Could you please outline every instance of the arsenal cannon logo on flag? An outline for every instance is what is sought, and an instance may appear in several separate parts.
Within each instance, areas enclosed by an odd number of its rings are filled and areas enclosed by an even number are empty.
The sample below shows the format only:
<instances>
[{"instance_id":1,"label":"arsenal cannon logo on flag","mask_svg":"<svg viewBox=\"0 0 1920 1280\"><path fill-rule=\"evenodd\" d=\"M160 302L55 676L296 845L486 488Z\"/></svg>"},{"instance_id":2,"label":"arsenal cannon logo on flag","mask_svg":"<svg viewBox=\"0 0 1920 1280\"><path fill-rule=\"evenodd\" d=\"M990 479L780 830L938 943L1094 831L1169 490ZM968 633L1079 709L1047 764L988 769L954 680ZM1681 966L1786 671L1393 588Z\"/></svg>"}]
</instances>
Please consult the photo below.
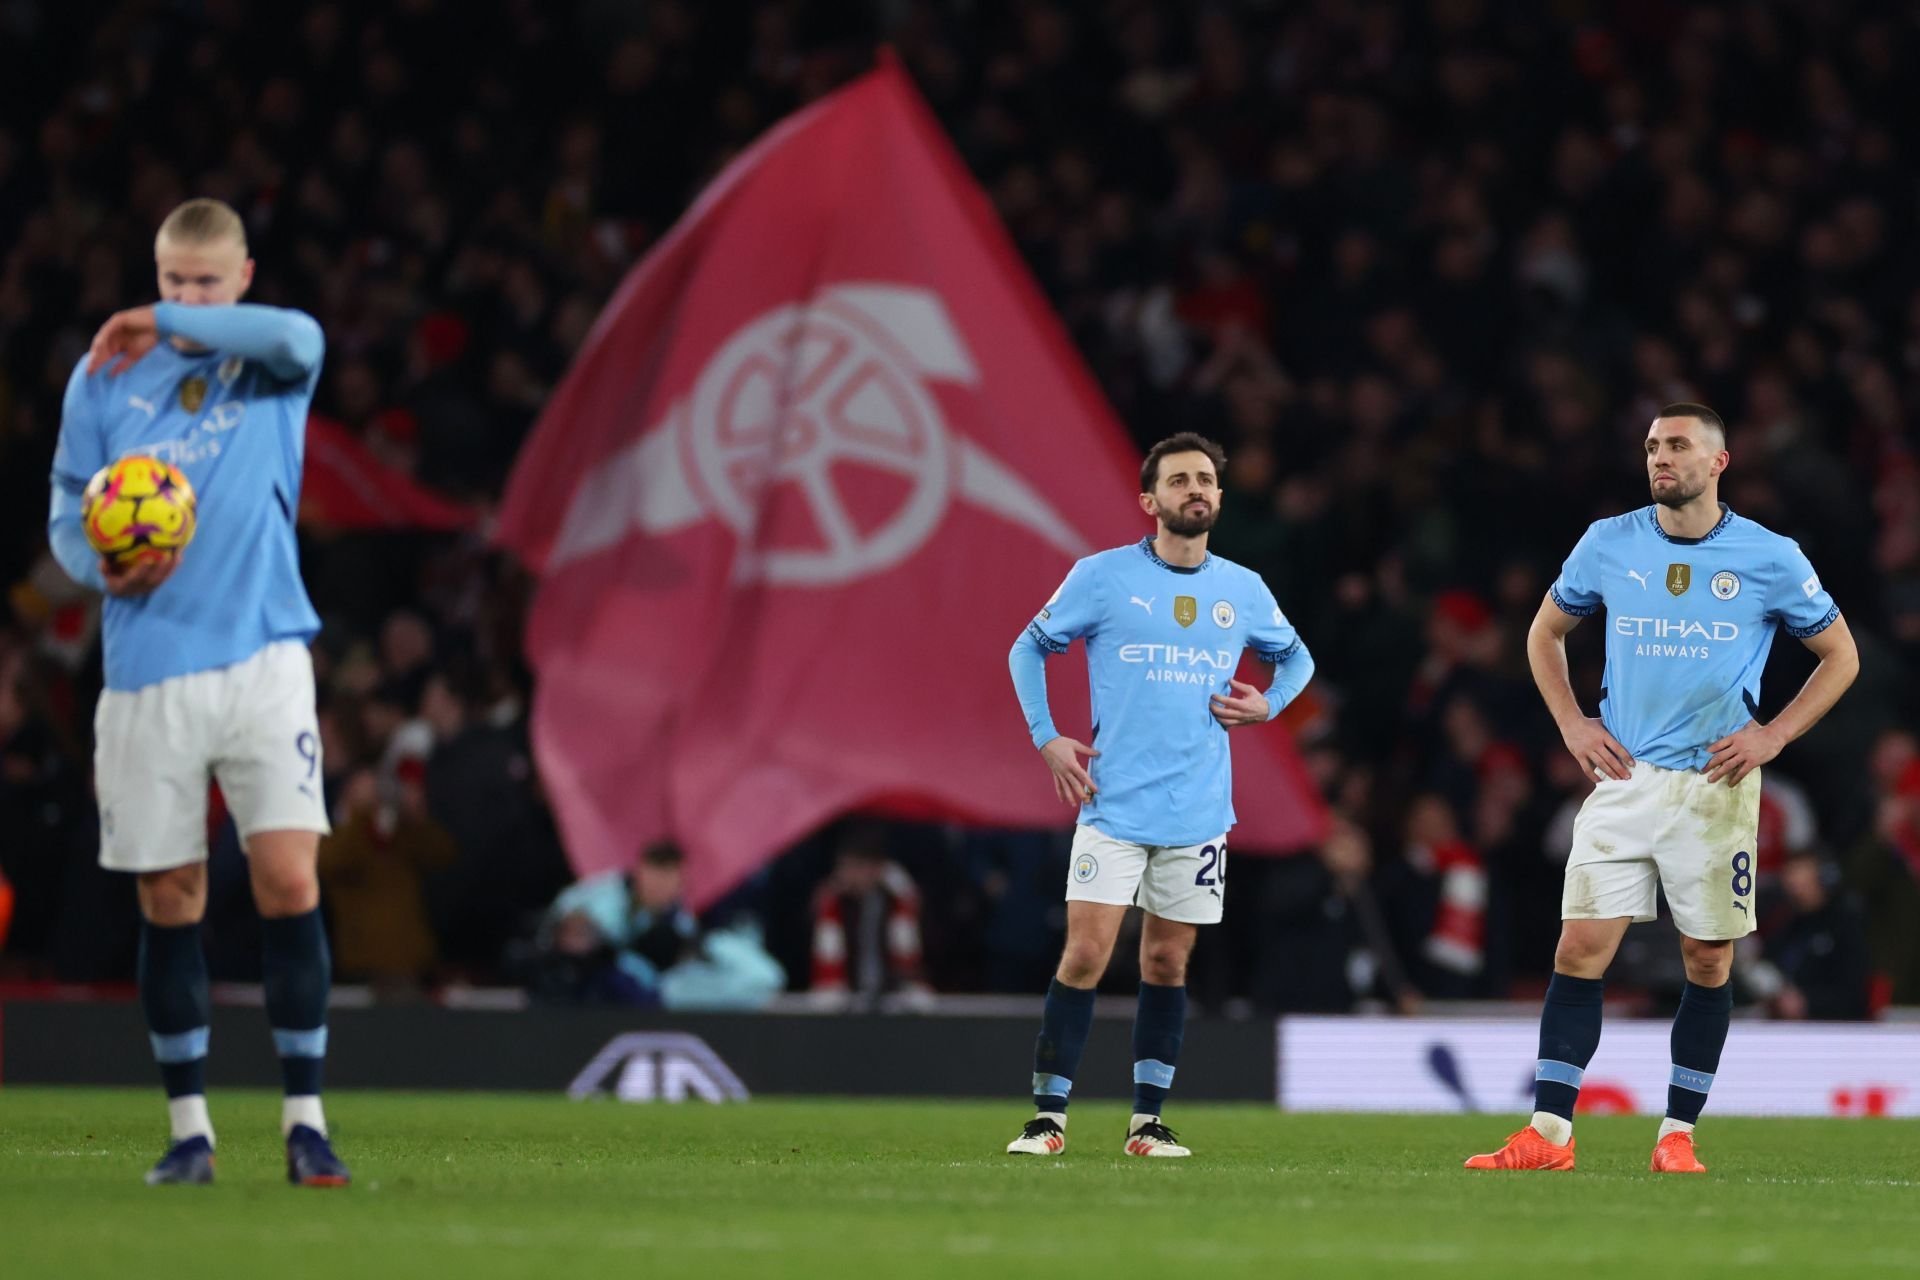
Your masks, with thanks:
<instances>
[{"instance_id":1,"label":"arsenal cannon logo on flag","mask_svg":"<svg viewBox=\"0 0 1920 1280\"><path fill-rule=\"evenodd\" d=\"M537 681L532 731L538 760L574 863L582 873L629 865L649 841L673 837L686 849L689 900L699 907L831 817L861 807L1028 828L1057 825L1060 815L1026 739L1006 668L1007 647L1076 558L1135 537L1138 456L1020 263L1014 248L903 72L890 60L778 125L726 169L619 287L531 435L508 486L497 536L540 576L527 642ZM1313 839L1322 816L1290 745L1280 734L1239 761L1237 848L1279 850ZM1086 723L1086 686L1075 656L1055 687L1061 725Z\"/></svg>"}]
</instances>

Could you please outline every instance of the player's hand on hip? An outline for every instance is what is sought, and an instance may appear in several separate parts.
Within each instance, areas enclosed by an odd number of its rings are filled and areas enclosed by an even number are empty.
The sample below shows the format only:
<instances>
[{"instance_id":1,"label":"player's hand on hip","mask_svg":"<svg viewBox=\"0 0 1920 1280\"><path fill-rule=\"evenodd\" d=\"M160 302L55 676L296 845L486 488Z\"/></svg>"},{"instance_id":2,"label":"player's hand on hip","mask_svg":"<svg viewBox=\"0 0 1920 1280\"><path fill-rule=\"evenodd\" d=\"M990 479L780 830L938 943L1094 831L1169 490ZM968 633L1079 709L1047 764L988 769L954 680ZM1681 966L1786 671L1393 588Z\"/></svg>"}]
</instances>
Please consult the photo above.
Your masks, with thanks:
<instances>
[{"instance_id":1,"label":"player's hand on hip","mask_svg":"<svg viewBox=\"0 0 1920 1280\"><path fill-rule=\"evenodd\" d=\"M180 553L176 551L162 557L147 559L128 565L120 565L104 558L99 562L108 594L122 598L142 596L152 592L167 580L177 565Z\"/></svg>"},{"instance_id":2,"label":"player's hand on hip","mask_svg":"<svg viewBox=\"0 0 1920 1280\"><path fill-rule=\"evenodd\" d=\"M1709 745L1710 757L1704 771L1709 782L1716 783L1724 779L1730 787L1738 786L1748 773L1772 760L1778 755L1784 744L1771 728L1750 720L1745 727Z\"/></svg>"},{"instance_id":3,"label":"player's hand on hip","mask_svg":"<svg viewBox=\"0 0 1920 1280\"><path fill-rule=\"evenodd\" d=\"M1251 724L1265 723L1271 715L1271 706L1264 694L1253 686L1236 680L1228 681L1235 692L1231 695L1216 693L1210 696L1210 709L1217 722L1229 729Z\"/></svg>"},{"instance_id":4,"label":"player's hand on hip","mask_svg":"<svg viewBox=\"0 0 1920 1280\"><path fill-rule=\"evenodd\" d=\"M1041 747L1041 753L1052 775L1057 794L1063 802L1077 809L1098 791L1090 776L1080 762L1079 756L1093 757L1100 754L1096 749L1064 736L1057 736Z\"/></svg>"},{"instance_id":5,"label":"player's hand on hip","mask_svg":"<svg viewBox=\"0 0 1920 1280\"><path fill-rule=\"evenodd\" d=\"M1582 717L1572 727L1563 729L1563 740L1566 747L1589 775L1609 780L1623 780L1630 775L1634 761L1627 751L1606 729L1598 717Z\"/></svg>"},{"instance_id":6,"label":"player's hand on hip","mask_svg":"<svg viewBox=\"0 0 1920 1280\"><path fill-rule=\"evenodd\" d=\"M159 338L153 306L144 306L115 313L103 324L94 337L90 346L87 371L90 375L110 364L108 376L116 376L124 372L154 348Z\"/></svg>"}]
</instances>

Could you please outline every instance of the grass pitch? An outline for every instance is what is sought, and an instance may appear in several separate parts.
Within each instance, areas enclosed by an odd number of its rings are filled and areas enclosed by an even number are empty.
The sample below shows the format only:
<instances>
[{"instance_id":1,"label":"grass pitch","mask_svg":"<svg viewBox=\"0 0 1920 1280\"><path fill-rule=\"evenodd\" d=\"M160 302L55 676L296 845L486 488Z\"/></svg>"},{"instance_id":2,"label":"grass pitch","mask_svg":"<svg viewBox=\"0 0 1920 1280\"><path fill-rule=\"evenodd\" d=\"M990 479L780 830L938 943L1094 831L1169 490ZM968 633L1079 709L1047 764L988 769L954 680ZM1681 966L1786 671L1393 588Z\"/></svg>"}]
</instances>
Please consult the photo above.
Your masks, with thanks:
<instances>
[{"instance_id":1,"label":"grass pitch","mask_svg":"<svg viewBox=\"0 0 1920 1280\"><path fill-rule=\"evenodd\" d=\"M1022 1103L758 1101L738 1106L582 1104L545 1096L336 1093L328 1098L333 1138L357 1179L348 1191L298 1190L285 1185L274 1095L228 1091L214 1096L219 1182L211 1188L145 1188L140 1176L164 1146L164 1109L156 1091L14 1088L0 1090L0 1273L8 1277L154 1277L595 1276L1044 1276L1207 1275L1600 1275L1883 1275L1920 1273L1920 1122L1708 1119L1700 1135L1706 1178L1648 1174L1655 1120L1582 1118L1578 1172L1526 1175L1466 1173L1460 1159L1498 1144L1517 1117L1296 1116L1257 1106L1182 1106L1167 1117L1198 1154L1191 1161L1145 1161L1120 1156L1125 1107L1087 1103L1074 1107L1068 1151L1056 1159L1010 1158L999 1153L1025 1116Z\"/></svg>"}]
</instances>

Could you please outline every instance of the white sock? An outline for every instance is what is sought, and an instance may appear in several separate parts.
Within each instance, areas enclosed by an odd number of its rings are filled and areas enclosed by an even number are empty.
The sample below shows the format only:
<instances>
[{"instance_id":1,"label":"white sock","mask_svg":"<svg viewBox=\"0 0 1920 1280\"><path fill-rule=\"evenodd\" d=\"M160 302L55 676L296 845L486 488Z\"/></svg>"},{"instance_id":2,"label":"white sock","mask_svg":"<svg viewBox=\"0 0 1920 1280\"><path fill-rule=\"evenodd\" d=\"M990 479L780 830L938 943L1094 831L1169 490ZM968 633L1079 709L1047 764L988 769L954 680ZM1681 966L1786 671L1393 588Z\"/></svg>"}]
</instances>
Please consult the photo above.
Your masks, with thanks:
<instances>
[{"instance_id":1,"label":"white sock","mask_svg":"<svg viewBox=\"0 0 1920 1280\"><path fill-rule=\"evenodd\" d=\"M316 1095L285 1096L283 1101L282 1130L284 1137L296 1125L307 1125L323 1135L327 1133L320 1097Z\"/></svg>"},{"instance_id":2,"label":"white sock","mask_svg":"<svg viewBox=\"0 0 1920 1280\"><path fill-rule=\"evenodd\" d=\"M1135 1113L1131 1117L1128 1131L1130 1136L1136 1132L1144 1125L1148 1123L1158 1123L1161 1119L1160 1115Z\"/></svg>"},{"instance_id":3,"label":"white sock","mask_svg":"<svg viewBox=\"0 0 1920 1280\"><path fill-rule=\"evenodd\" d=\"M171 1098L168 1102L172 1141L179 1142L198 1136L204 1136L211 1144L215 1140L205 1096L200 1094Z\"/></svg>"},{"instance_id":4,"label":"white sock","mask_svg":"<svg viewBox=\"0 0 1920 1280\"><path fill-rule=\"evenodd\" d=\"M1662 1140L1670 1134L1677 1132L1691 1134L1695 1128L1694 1124L1668 1117L1662 1120L1655 1142Z\"/></svg>"},{"instance_id":5,"label":"white sock","mask_svg":"<svg viewBox=\"0 0 1920 1280\"><path fill-rule=\"evenodd\" d=\"M1553 1113L1542 1111L1535 1111L1530 1122L1532 1127L1550 1142L1564 1147L1571 1139L1573 1130L1572 1121Z\"/></svg>"},{"instance_id":6,"label":"white sock","mask_svg":"<svg viewBox=\"0 0 1920 1280\"><path fill-rule=\"evenodd\" d=\"M1049 1119L1064 1129L1067 1117L1065 1113L1037 1112L1036 1119Z\"/></svg>"}]
</instances>

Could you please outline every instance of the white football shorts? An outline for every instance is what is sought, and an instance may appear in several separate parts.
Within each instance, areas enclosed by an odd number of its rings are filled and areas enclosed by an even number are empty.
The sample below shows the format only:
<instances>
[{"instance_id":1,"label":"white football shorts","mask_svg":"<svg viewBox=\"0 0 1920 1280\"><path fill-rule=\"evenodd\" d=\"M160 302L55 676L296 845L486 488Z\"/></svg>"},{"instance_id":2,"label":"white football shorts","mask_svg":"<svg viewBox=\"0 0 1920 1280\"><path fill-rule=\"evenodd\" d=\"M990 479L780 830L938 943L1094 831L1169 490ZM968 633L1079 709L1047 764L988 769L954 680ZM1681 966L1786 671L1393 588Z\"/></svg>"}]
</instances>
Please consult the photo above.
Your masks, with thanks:
<instances>
[{"instance_id":1,"label":"white football shorts","mask_svg":"<svg viewBox=\"0 0 1920 1280\"><path fill-rule=\"evenodd\" d=\"M170 678L134 691L104 690L95 709L96 781L101 821L100 863L109 869L136 872L157 871L206 860L208 778L216 778L242 838L269 830L331 831L324 803L313 668L306 645L281 640L230 666Z\"/></svg>"},{"instance_id":2,"label":"white football shorts","mask_svg":"<svg viewBox=\"0 0 1920 1280\"><path fill-rule=\"evenodd\" d=\"M1122 906L1136 905L1163 919L1198 925L1218 923L1222 919L1225 886L1226 836L1199 844L1184 846L1147 846L1122 841L1084 824L1076 827L1065 896L1068 901L1086 901Z\"/></svg>"},{"instance_id":3,"label":"white football shorts","mask_svg":"<svg viewBox=\"0 0 1920 1280\"><path fill-rule=\"evenodd\" d=\"M1655 918L1657 885L1664 889L1675 924L1682 935L1704 941L1736 939L1753 931L1756 844L1761 778L1756 768L1736 787L1708 782L1702 772L1664 768L1637 761L1626 780L1600 780L1576 816L1563 891L1562 919Z\"/></svg>"}]
</instances>

